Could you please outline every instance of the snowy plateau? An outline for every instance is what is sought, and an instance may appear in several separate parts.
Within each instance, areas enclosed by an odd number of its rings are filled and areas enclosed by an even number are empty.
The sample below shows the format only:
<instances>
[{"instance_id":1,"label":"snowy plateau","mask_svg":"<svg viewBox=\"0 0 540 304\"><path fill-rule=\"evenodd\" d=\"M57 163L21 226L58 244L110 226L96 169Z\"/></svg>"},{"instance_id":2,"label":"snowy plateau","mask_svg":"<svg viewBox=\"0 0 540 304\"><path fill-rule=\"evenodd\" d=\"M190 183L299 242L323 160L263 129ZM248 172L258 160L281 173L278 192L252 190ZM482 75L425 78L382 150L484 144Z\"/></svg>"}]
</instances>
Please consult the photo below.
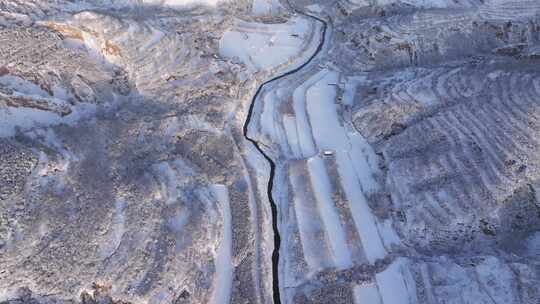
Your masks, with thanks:
<instances>
[{"instance_id":1,"label":"snowy plateau","mask_svg":"<svg viewBox=\"0 0 540 304\"><path fill-rule=\"evenodd\" d=\"M540 0L0 0L0 304L463 304L540 304Z\"/></svg>"}]
</instances>

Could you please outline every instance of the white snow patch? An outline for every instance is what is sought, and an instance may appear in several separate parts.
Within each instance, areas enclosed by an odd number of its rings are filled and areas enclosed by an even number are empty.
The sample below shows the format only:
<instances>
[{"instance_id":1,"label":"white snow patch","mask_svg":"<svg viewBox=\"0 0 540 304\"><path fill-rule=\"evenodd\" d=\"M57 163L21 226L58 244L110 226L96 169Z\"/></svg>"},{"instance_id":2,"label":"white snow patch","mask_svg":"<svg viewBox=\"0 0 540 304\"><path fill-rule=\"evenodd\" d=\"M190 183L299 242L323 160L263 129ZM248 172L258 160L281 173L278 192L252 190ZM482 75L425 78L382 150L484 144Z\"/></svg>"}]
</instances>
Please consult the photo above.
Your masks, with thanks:
<instances>
[{"instance_id":1,"label":"white snow patch","mask_svg":"<svg viewBox=\"0 0 540 304\"><path fill-rule=\"evenodd\" d=\"M228 59L239 60L246 65L251 72L259 70L272 70L290 61L295 57L299 56L302 51L306 46L306 41L309 36L310 30L310 23L306 18L295 17L285 23L268 25L259 23L252 23L236 20L235 29L225 32L220 42L220 54Z\"/></svg>"},{"instance_id":2,"label":"white snow patch","mask_svg":"<svg viewBox=\"0 0 540 304\"><path fill-rule=\"evenodd\" d=\"M365 196L360 187L358 178L351 164L353 162L347 152L337 152L336 159L338 167L338 172L348 201L349 201L351 212L356 228L361 240L366 257L370 263L374 263L376 260L384 258L387 253L378 230L376 218L369 207Z\"/></svg>"},{"instance_id":3,"label":"white snow patch","mask_svg":"<svg viewBox=\"0 0 540 304\"><path fill-rule=\"evenodd\" d=\"M271 91L264 95L263 110L260 116L260 124L263 129L271 138L275 140L277 136L277 128L276 119L279 114L279 112L275 110L277 101L275 91Z\"/></svg>"},{"instance_id":4,"label":"white snow patch","mask_svg":"<svg viewBox=\"0 0 540 304\"><path fill-rule=\"evenodd\" d=\"M400 241L399 237L395 231L392 226L392 220L388 219L382 222L378 221L378 230L381 237L386 248L390 248L392 245L396 245L400 244L401 241Z\"/></svg>"},{"instance_id":5,"label":"white snow patch","mask_svg":"<svg viewBox=\"0 0 540 304\"><path fill-rule=\"evenodd\" d=\"M293 107L296 119L299 149L301 152L303 157L310 157L316 154L315 144L313 140L313 136L306 111L306 92L308 88L321 79L325 75L323 70L310 78L295 90L293 94ZM293 145L290 141L288 145Z\"/></svg>"},{"instance_id":6,"label":"white snow patch","mask_svg":"<svg viewBox=\"0 0 540 304\"><path fill-rule=\"evenodd\" d=\"M425 8L446 8L458 6L459 3L454 0L401 0L401 2L408 4L412 6L420 7Z\"/></svg>"},{"instance_id":7,"label":"white snow patch","mask_svg":"<svg viewBox=\"0 0 540 304\"><path fill-rule=\"evenodd\" d=\"M383 304L377 287L375 284L371 283L369 284L354 286L353 290L354 300L354 304Z\"/></svg>"},{"instance_id":8,"label":"white snow patch","mask_svg":"<svg viewBox=\"0 0 540 304\"><path fill-rule=\"evenodd\" d=\"M294 158L299 158L302 156L302 152L300 149L299 137L298 133L296 120L294 116L288 115L283 115L283 124L287 138L287 142L292 154Z\"/></svg>"},{"instance_id":9,"label":"white snow patch","mask_svg":"<svg viewBox=\"0 0 540 304\"><path fill-rule=\"evenodd\" d=\"M215 304L225 304L230 302L233 275L232 252L232 218L230 206L229 195L227 187L219 184L212 185L212 191L219 203L222 211L223 219L223 233L222 238L215 261L216 273L213 290L210 303Z\"/></svg>"},{"instance_id":10,"label":"white snow patch","mask_svg":"<svg viewBox=\"0 0 540 304\"><path fill-rule=\"evenodd\" d=\"M509 283L517 281L513 271L505 264L495 257L488 257L481 263L477 265L475 270L478 278L478 282L483 288L487 296L492 299L496 299L502 303L511 303L515 301L513 291L513 286Z\"/></svg>"},{"instance_id":11,"label":"white snow patch","mask_svg":"<svg viewBox=\"0 0 540 304\"><path fill-rule=\"evenodd\" d=\"M354 97L357 88L360 83L366 80L366 77L358 76L354 76L356 77L348 77L345 82L344 88L343 99L343 104L351 106L354 104Z\"/></svg>"},{"instance_id":12,"label":"white snow patch","mask_svg":"<svg viewBox=\"0 0 540 304\"><path fill-rule=\"evenodd\" d=\"M96 110L96 104L81 103L73 107L72 108L72 113L63 117L61 115L48 111L31 108L18 107L18 108L4 106L0 102L0 138L14 136L16 131L18 128L22 131L27 131L36 128L45 127L53 125L57 125L63 123L71 125L79 121L80 119L91 116Z\"/></svg>"},{"instance_id":13,"label":"white snow patch","mask_svg":"<svg viewBox=\"0 0 540 304\"><path fill-rule=\"evenodd\" d=\"M161 198L165 199L166 204L169 205L174 204L178 200L179 196L179 192L177 188L177 177L176 172L167 162L163 162L157 165L158 177L160 181L161 188L160 197Z\"/></svg>"},{"instance_id":14,"label":"white snow patch","mask_svg":"<svg viewBox=\"0 0 540 304\"><path fill-rule=\"evenodd\" d=\"M510 271L507 265L502 264L492 257L487 257L488 261L481 262L479 266L475 267L464 267L457 264L447 257L441 257L436 260L427 264L424 268L430 269L423 274L424 282L431 282L432 292L436 299L442 295L446 299L468 299L467 303L476 304L494 304L493 299L501 299L500 303L509 303L516 302L512 300L507 301L507 297L511 295L506 288L511 286L516 281L515 277L508 273Z\"/></svg>"},{"instance_id":15,"label":"white snow patch","mask_svg":"<svg viewBox=\"0 0 540 304\"><path fill-rule=\"evenodd\" d=\"M226 1L222 0L141 0L143 1L137 0L126 0L122 1L118 1L112 2L118 6L135 5L141 5L139 4L148 5L156 5L182 8L183 7L196 5L215 6Z\"/></svg>"},{"instance_id":16,"label":"white snow patch","mask_svg":"<svg viewBox=\"0 0 540 304\"><path fill-rule=\"evenodd\" d=\"M267 15L274 15L278 14L281 9L283 8L279 2L279 0L253 0L252 7L252 12L253 14L258 16Z\"/></svg>"},{"instance_id":17,"label":"white snow patch","mask_svg":"<svg viewBox=\"0 0 540 304\"><path fill-rule=\"evenodd\" d=\"M9 107L0 101L0 137L6 137L13 136L16 128L21 128L23 131L39 125L48 125L59 124L63 119L60 114L63 113L68 113L69 107L68 102L51 96L35 84L16 76L7 75L0 77L0 86L9 88L9 93L4 93L0 92L0 99L19 98L28 100L36 105L46 105L50 108L50 112L32 107Z\"/></svg>"},{"instance_id":18,"label":"white snow patch","mask_svg":"<svg viewBox=\"0 0 540 304\"><path fill-rule=\"evenodd\" d=\"M324 75L316 84L308 89L306 94L307 104L307 109L313 130L313 134L319 150L330 150L332 149L341 151L349 149L348 141L340 124L338 119L334 101L336 97L336 87L328 84L335 84L338 79L338 74L334 72L330 72L325 69Z\"/></svg>"},{"instance_id":19,"label":"white snow patch","mask_svg":"<svg viewBox=\"0 0 540 304\"><path fill-rule=\"evenodd\" d=\"M279 107L278 90L272 90L265 94L264 94L262 106L263 108L261 113L259 117L259 122L260 126L265 134L270 137L270 141L275 142L282 143L287 142L287 135L281 127L279 123L280 114Z\"/></svg>"},{"instance_id":20,"label":"white snow patch","mask_svg":"<svg viewBox=\"0 0 540 304\"><path fill-rule=\"evenodd\" d=\"M379 170L377 157L373 149L362 135L356 132L350 132L348 135L351 147L350 155L354 160L352 164L361 183L363 192L366 193L371 193L376 191L379 187L374 177Z\"/></svg>"},{"instance_id":21,"label":"white snow patch","mask_svg":"<svg viewBox=\"0 0 540 304\"><path fill-rule=\"evenodd\" d=\"M154 165L154 172L159 182L160 189L154 195L156 199L163 200L168 205L172 205L177 204L180 198L182 198L183 193L181 190L185 185L189 183L189 178L194 175L194 171L181 159L176 159L172 162L162 162Z\"/></svg>"},{"instance_id":22,"label":"white snow patch","mask_svg":"<svg viewBox=\"0 0 540 304\"><path fill-rule=\"evenodd\" d=\"M311 271L316 271L323 268L332 266L325 250L321 249L320 243L325 241L321 238L322 225L319 221L319 216L316 205L310 198L306 197L307 192L304 184L306 177L303 171L296 168L291 168L289 172L290 180L294 195L294 206L302 247L304 258L308 266Z\"/></svg>"},{"instance_id":23,"label":"white snow patch","mask_svg":"<svg viewBox=\"0 0 540 304\"><path fill-rule=\"evenodd\" d=\"M408 268L408 264L403 258L399 258L391 264L382 272L377 274L376 277L377 284L379 288L380 294L384 304L412 304L417 303L415 282Z\"/></svg>"},{"instance_id":24,"label":"white snow patch","mask_svg":"<svg viewBox=\"0 0 540 304\"><path fill-rule=\"evenodd\" d=\"M316 4L312 4L312 5L307 6L308 9L313 12L317 13L321 13L323 10L323 9L320 5Z\"/></svg>"},{"instance_id":25,"label":"white snow patch","mask_svg":"<svg viewBox=\"0 0 540 304\"><path fill-rule=\"evenodd\" d=\"M58 124L62 121L60 115L48 111L26 108L11 108L5 107L0 109L0 137L9 137L14 136L17 128L21 128L23 130L27 130L37 126L45 126Z\"/></svg>"},{"instance_id":26,"label":"white snow patch","mask_svg":"<svg viewBox=\"0 0 540 304\"><path fill-rule=\"evenodd\" d=\"M8 87L13 90L17 91L24 94L33 95L37 95L43 97L47 97L50 95L39 87L33 83L19 77L10 75L5 75L0 77L0 86L4 86Z\"/></svg>"},{"instance_id":27,"label":"white snow patch","mask_svg":"<svg viewBox=\"0 0 540 304\"><path fill-rule=\"evenodd\" d=\"M46 155L40 156L40 174L48 176L46 179L40 178L40 183L45 186L51 184L57 192L62 192L67 182L66 177L67 177L67 173L73 163L80 160L77 155L67 149L64 144L56 135L53 129L49 128L44 129L36 129L25 133L26 136L40 142L44 145L58 152L59 156L55 162L51 163ZM46 180L42 184L41 180Z\"/></svg>"},{"instance_id":28,"label":"white snow patch","mask_svg":"<svg viewBox=\"0 0 540 304\"><path fill-rule=\"evenodd\" d=\"M412 6L423 8L446 8L464 6L459 2L454 1L456 0L349 0L353 3L359 6L365 6L380 5L378 6L389 5L395 3L403 3L408 4Z\"/></svg>"},{"instance_id":29,"label":"white snow patch","mask_svg":"<svg viewBox=\"0 0 540 304\"><path fill-rule=\"evenodd\" d=\"M351 255L347 243L344 230L341 224L339 216L332 198L331 184L323 160L319 157L314 157L308 160L308 167L312 185L314 190L319 212L323 220L328 239L332 248L335 266L339 268L346 268L352 265Z\"/></svg>"},{"instance_id":30,"label":"white snow patch","mask_svg":"<svg viewBox=\"0 0 540 304\"><path fill-rule=\"evenodd\" d=\"M418 79L413 82L408 84L409 88L407 90L411 96L414 96L415 101L419 102L423 106L427 107L435 105L439 100L435 93L431 88L429 82L428 84L426 79Z\"/></svg>"}]
</instances>

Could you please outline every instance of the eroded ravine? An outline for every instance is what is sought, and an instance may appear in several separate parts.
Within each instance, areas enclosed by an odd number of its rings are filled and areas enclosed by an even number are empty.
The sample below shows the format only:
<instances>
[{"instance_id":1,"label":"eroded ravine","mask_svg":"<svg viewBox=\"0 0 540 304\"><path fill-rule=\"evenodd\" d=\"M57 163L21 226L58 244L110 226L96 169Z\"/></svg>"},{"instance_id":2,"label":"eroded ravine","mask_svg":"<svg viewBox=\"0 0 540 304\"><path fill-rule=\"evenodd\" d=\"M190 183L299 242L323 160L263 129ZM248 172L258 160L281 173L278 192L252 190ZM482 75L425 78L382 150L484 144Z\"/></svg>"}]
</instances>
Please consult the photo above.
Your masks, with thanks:
<instances>
[{"instance_id":1,"label":"eroded ravine","mask_svg":"<svg viewBox=\"0 0 540 304\"><path fill-rule=\"evenodd\" d=\"M266 81L259 86L252 98L246 120L243 126L243 134L246 139L254 145L257 150L265 159L270 165L270 172L267 189L267 195L271 205L272 219L272 228L274 235L274 248L272 254L272 260L273 302L277 304L281 303L279 279L279 253L281 246L281 238L279 230L279 220L278 213L279 211L272 194L273 189L276 165L273 159L261 148L261 144L255 139L249 137L248 132L250 122L253 114L255 102L265 86L298 72L311 63L321 51L326 41L326 35L328 24L326 21L318 17L304 12L295 8L289 3L289 8L294 12L305 17L313 19L322 24L322 28L320 41L315 51L304 63L293 69L282 74L276 76Z\"/></svg>"}]
</instances>

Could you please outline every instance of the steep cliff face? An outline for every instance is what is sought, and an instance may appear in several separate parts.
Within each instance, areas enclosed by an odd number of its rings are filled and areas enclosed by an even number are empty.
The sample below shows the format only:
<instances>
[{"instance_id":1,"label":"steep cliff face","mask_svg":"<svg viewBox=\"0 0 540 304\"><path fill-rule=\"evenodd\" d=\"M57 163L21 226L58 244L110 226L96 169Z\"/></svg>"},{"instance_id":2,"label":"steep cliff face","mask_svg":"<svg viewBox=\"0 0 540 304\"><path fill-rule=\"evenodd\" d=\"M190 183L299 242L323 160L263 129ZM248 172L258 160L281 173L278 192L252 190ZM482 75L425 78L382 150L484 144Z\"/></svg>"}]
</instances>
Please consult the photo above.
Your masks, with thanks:
<instances>
[{"instance_id":1,"label":"steep cliff face","mask_svg":"<svg viewBox=\"0 0 540 304\"><path fill-rule=\"evenodd\" d=\"M0 1L0 301L15 303L350 303L362 304L465 303L536 303L540 301L540 217L538 144L540 87L540 3L521 0L279 1L275 0L201 1Z\"/></svg>"}]
</instances>

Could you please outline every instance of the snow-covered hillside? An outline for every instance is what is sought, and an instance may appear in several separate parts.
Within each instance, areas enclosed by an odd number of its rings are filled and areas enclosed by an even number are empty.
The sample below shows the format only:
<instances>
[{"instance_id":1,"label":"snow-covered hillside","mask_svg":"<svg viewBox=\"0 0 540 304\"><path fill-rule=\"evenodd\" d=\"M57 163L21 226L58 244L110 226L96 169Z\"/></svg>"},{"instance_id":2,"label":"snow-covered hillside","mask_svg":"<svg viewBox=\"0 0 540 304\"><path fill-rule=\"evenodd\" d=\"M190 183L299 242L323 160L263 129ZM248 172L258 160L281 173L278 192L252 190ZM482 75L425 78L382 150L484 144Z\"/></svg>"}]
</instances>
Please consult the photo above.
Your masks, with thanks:
<instances>
[{"instance_id":1,"label":"snow-covered hillside","mask_svg":"<svg viewBox=\"0 0 540 304\"><path fill-rule=\"evenodd\" d=\"M0 0L0 303L125 304L130 303L215 304L324 303L341 304L540 304L540 151L538 135L540 128L540 2L528 0L368 0L310 1L277 0Z\"/></svg>"}]
</instances>

